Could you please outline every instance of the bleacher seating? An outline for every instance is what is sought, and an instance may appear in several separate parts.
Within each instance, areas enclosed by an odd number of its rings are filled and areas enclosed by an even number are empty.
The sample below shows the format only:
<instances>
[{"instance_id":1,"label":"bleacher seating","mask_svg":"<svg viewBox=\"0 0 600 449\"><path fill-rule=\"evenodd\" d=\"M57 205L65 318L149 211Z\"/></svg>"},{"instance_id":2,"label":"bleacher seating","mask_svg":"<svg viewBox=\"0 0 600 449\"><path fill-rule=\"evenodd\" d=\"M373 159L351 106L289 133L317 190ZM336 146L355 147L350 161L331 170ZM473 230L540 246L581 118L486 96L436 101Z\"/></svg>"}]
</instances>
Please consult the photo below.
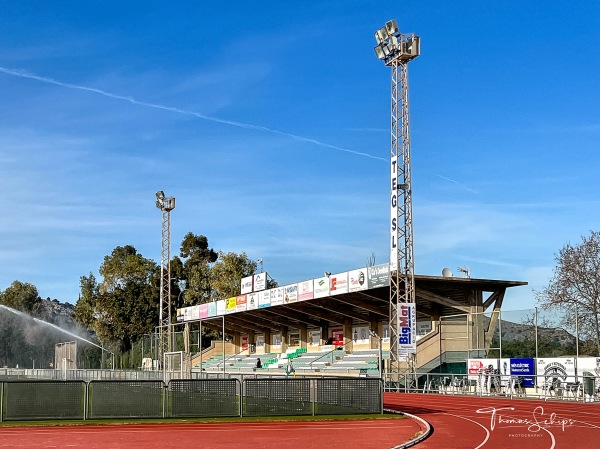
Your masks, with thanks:
<instances>
[{"instance_id":1,"label":"bleacher seating","mask_svg":"<svg viewBox=\"0 0 600 449\"><path fill-rule=\"evenodd\" d=\"M249 354L240 354L225 356L225 372L248 372L268 374L286 374L289 359L291 360L296 373L304 375L317 374L323 375L332 374L342 374L356 376L379 376L379 350L366 350L356 351L350 354L342 350L331 350L316 352L309 352L304 348L290 348L285 353ZM223 370L223 355L211 357L202 361L202 370L208 372L217 372ZM260 357L262 367L257 369L255 364ZM196 370L201 369L197 365Z\"/></svg>"}]
</instances>

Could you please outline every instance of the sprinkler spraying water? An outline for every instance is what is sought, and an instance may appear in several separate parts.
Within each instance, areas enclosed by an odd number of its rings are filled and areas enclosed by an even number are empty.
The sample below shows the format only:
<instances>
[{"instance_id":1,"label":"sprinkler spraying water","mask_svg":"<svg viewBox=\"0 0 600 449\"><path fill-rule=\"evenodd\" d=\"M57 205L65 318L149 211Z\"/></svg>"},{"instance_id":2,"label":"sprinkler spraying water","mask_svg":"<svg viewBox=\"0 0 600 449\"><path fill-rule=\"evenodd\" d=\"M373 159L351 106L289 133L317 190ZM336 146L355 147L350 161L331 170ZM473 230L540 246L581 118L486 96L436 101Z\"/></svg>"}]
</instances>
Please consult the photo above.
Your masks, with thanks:
<instances>
[{"instance_id":1,"label":"sprinkler spraying water","mask_svg":"<svg viewBox=\"0 0 600 449\"><path fill-rule=\"evenodd\" d=\"M112 352L95 343L67 330L63 329L56 325L40 319L31 316L21 311L12 308L2 304L0 304L0 308L8 311L22 318L26 319L30 319L43 325L48 326L63 333L96 347L111 354L113 354Z\"/></svg>"}]
</instances>

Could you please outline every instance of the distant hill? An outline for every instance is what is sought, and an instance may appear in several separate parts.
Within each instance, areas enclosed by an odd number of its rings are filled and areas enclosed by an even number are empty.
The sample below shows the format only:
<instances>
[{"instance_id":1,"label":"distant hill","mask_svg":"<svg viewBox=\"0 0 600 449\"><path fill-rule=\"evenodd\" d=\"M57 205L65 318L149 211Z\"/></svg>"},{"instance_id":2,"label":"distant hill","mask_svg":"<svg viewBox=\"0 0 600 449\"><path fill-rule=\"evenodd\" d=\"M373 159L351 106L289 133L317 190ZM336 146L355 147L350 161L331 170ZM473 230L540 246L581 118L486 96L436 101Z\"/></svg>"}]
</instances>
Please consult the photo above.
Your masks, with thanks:
<instances>
[{"instance_id":1,"label":"distant hill","mask_svg":"<svg viewBox=\"0 0 600 449\"><path fill-rule=\"evenodd\" d=\"M501 320L500 326L495 331L494 336L494 340L499 340L500 336L500 327L502 331L502 341L508 343L526 341L535 341L535 326L532 324L524 324ZM564 329L557 327L542 327L538 325L537 329L538 341L553 345L564 347L573 346L576 344L576 337ZM489 318L485 317L484 322L486 327L489 322Z\"/></svg>"}]
</instances>

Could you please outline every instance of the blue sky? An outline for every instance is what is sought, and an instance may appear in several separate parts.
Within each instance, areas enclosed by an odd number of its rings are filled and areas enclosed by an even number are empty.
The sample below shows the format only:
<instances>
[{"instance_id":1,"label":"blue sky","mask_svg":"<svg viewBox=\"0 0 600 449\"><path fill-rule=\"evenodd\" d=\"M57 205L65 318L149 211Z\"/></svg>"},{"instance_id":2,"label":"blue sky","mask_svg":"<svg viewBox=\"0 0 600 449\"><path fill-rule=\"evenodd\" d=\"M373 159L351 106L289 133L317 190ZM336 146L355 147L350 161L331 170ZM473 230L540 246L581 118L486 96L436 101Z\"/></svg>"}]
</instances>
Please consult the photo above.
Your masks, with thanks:
<instances>
[{"instance_id":1,"label":"blue sky","mask_svg":"<svg viewBox=\"0 0 600 449\"><path fill-rule=\"evenodd\" d=\"M145 256L160 261L161 216L153 201L157 189L178 199L172 218L172 252L176 253L184 233L205 234L214 249L247 253L252 259L263 258L265 268L281 285L365 266L373 252L379 264L388 259L390 70L375 58L373 33L389 19L396 18L402 31L421 35L421 56L409 65L412 154L415 273L439 276L443 268L469 267L473 277L528 281L531 285L508 291L505 309L521 309L535 306L532 290L544 287L553 271L555 255L566 242L576 243L599 224L600 58L599 2L512 1L414 2L408 7L400 2L347 0L322 2L231 1L226 3L137 1L121 2L5 2L0 20L0 185L4 194L0 225L0 290L15 280L36 284L41 296L75 303L79 290L79 276L97 271L104 257L119 245L132 244Z\"/></svg>"}]
</instances>

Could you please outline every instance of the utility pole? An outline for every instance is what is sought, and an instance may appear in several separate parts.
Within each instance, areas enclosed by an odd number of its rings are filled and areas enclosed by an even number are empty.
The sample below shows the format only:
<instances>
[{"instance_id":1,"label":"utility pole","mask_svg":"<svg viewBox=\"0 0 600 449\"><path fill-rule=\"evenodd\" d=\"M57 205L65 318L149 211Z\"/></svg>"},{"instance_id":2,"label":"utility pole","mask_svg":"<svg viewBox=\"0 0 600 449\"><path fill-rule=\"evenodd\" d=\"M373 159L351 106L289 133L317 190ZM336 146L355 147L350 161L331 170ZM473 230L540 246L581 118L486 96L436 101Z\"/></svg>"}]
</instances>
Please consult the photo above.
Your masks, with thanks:
<instances>
[{"instance_id":1,"label":"utility pole","mask_svg":"<svg viewBox=\"0 0 600 449\"><path fill-rule=\"evenodd\" d=\"M171 309L171 284L170 261L170 213L175 207L175 197L166 197L163 191L156 192L156 207L162 211L161 267L160 290L159 329L159 342L158 349L159 365L164 367L164 354L172 350L171 334L172 330Z\"/></svg>"},{"instance_id":2,"label":"utility pole","mask_svg":"<svg viewBox=\"0 0 600 449\"><path fill-rule=\"evenodd\" d=\"M411 168L410 153L410 135L407 63L420 55L420 38L414 34L401 34L396 20L390 20L374 34L378 44L374 49L378 58L391 68L391 182L390 196L391 200L390 233L390 294L389 298L390 322L390 372L399 373L399 361L414 362L416 355L416 319L414 269Z\"/></svg>"}]
</instances>

